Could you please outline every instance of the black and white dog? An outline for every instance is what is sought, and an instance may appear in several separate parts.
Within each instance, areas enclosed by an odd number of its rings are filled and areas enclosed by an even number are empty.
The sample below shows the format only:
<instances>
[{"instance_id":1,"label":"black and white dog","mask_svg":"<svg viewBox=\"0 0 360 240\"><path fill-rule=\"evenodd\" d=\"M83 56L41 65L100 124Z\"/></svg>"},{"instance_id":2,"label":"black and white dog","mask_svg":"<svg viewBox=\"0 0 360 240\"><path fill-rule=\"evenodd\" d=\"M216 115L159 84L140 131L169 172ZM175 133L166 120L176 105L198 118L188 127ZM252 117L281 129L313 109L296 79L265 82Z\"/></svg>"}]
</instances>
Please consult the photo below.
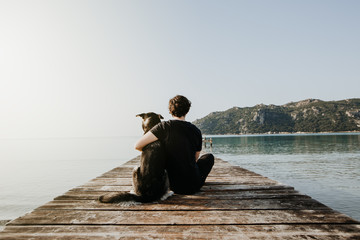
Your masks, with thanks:
<instances>
[{"instance_id":1,"label":"black and white dog","mask_svg":"<svg viewBox=\"0 0 360 240\"><path fill-rule=\"evenodd\" d=\"M132 173L134 193L126 192L122 192L110 193L99 197L99 201L105 203L110 203L126 201L149 202L155 201L164 198L166 198L169 190L169 182L167 173L165 169L166 159L165 151L159 140L154 142L149 144L142 149L140 166L135 168ZM144 134L163 119L162 115L151 112L135 115L138 117L142 117L142 127L144 131Z\"/></svg>"}]
</instances>

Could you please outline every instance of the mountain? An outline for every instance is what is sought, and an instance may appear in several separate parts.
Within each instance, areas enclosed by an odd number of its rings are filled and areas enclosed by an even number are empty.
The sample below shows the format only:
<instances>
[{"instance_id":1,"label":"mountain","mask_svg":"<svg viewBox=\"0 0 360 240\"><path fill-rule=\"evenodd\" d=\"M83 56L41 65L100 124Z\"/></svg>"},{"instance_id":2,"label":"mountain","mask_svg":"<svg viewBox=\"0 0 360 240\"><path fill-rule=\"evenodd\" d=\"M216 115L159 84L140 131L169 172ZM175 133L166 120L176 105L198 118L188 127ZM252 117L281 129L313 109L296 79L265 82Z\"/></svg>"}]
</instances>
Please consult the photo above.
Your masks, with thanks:
<instances>
[{"instance_id":1,"label":"mountain","mask_svg":"<svg viewBox=\"0 0 360 240\"><path fill-rule=\"evenodd\" d=\"M291 102L280 106L274 105L268 105L260 104L253 107L234 107L225 111L211 113L203 118L197 120L193 122L201 130L203 134L243 134L266 133L278 133L287 132L291 133L298 132L330 132L353 131L360 131L360 99L350 99L338 101L324 101L316 99L308 99L297 102Z\"/></svg>"}]
</instances>

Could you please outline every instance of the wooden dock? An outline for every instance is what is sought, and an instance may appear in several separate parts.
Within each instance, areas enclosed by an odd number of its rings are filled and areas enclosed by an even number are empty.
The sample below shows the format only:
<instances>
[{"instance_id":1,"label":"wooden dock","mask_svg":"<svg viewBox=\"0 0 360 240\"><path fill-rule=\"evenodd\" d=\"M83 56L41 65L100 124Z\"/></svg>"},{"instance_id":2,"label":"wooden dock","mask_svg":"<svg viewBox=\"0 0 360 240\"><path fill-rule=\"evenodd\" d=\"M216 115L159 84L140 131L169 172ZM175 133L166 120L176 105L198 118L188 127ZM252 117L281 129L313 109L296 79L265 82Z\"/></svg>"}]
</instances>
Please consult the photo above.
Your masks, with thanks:
<instances>
[{"instance_id":1,"label":"wooden dock","mask_svg":"<svg viewBox=\"0 0 360 240\"><path fill-rule=\"evenodd\" d=\"M125 238L138 239L323 239L360 239L360 223L349 217L331 209L308 196L300 193L292 187L284 185L255 173L228 163L220 159L216 159L215 165L202 191L194 195L174 195L168 199L157 203L139 204L102 204L97 201L98 197L106 192L131 190L131 170L140 163L138 157L94 179L83 185L71 190L29 213L10 222L0 234L0 239L72 239L121 239Z\"/></svg>"}]
</instances>

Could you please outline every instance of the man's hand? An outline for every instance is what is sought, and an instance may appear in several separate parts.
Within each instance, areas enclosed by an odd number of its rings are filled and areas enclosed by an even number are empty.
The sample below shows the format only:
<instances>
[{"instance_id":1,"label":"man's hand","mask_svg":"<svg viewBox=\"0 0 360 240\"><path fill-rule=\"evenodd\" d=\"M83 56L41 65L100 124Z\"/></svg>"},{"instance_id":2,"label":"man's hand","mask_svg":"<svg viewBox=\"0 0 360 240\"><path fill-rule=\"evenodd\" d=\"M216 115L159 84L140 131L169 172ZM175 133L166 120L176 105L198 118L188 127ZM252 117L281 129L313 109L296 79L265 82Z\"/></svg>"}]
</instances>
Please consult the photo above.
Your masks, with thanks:
<instances>
[{"instance_id":1,"label":"man's hand","mask_svg":"<svg viewBox=\"0 0 360 240\"><path fill-rule=\"evenodd\" d=\"M199 151L195 153L195 160L197 161L198 160L200 155L200 151Z\"/></svg>"},{"instance_id":2,"label":"man's hand","mask_svg":"<svg viewBox=\"0 0 360 240\"><path fill-rule=\"evenodd\" d=\"M159 139L150 131L149 131L144 135L137 141L135 145L135 149L139 151L142 151L143 148L150 143L151 143Z\"/></svg>"}]
</instances>

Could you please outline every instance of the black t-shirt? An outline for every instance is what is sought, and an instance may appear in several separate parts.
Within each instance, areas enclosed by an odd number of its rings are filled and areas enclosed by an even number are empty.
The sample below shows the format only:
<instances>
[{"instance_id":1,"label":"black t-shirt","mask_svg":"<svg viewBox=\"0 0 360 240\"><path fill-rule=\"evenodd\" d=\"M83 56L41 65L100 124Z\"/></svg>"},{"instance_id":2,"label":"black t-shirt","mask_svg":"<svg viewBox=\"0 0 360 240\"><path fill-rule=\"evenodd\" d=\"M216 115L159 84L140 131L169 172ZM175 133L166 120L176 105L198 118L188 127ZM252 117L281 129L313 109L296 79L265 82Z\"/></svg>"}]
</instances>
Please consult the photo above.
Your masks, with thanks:
<instances>
[{"instance_id":1,"label":"black t-shirt","mask_svg":"<svg viewBox=\"0 0 360 240\"><path fill-rule=\"evenodd\" d=\"M200 174L198 167L196 163L195 154L197 151L201 151L202 145L202 138L201 131L196 126L189 122L178 120L171 120L167 121L163 121L152 128L151 131L160 141L164 145L167 156L167 164L166 168L168 172L170 184L170 188L176 193L191 194L199 190L201 185Z\"/></svg>"}]
</instances>

